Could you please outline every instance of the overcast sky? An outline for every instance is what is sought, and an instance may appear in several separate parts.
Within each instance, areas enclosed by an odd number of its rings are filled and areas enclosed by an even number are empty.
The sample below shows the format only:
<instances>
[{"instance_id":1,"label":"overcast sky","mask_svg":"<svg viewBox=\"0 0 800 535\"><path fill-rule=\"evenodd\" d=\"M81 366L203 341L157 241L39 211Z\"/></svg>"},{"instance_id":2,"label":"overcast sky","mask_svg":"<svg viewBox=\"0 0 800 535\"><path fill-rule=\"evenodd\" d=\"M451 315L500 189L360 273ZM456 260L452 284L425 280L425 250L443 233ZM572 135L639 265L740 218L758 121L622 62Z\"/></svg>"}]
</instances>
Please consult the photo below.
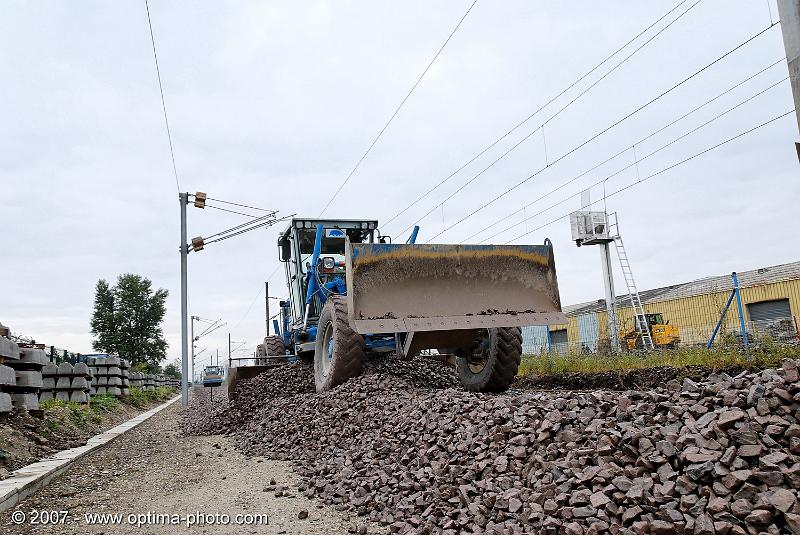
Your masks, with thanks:
<instances>
[{"instance_id":1,"label":"overcast sky","mask_svg":"<svg viewBox=\"0 0 800 535\"><path fill-rule=\"evenodd\" d=\"M170 360L180 355L179 288L179 207L160 101L144 1L4 2L1 21L0 176L2 251L0 266L0 320L14 331L74 351L91 351L90 319L95 281L128 272L144 275L170 292L166 325ZM348 2L191 2L152 0L150 7L182 190L305 216L316 216L468 8L470 1ZM326 216L387 220L674 6L675 1L549 2L480 0ZM797 260L796 221L799 191L795 116L791 115L606 200L609 211L616 211L640 289ZM771 24L766 2L703 0L630 59L499 162L439 208L439 204L690 5L693 0L383 230L394 237L435 206L421 224L423 242ZM471 239L502 243L580 207L577 197L540 212L633 163L633 144L784 56L779 25L435 240L456 244L622 150L630 150L524 210L529 221L495 237L488 230ZM276 226L214 244L189 258L190 313L226 321L228 325L199 344L225 353L228 333L251 348L264 336L263 281L277 267ZM693 134L606 181L607 194L792 109L791 86L785 81ZM514 243L553 241L563 304L600 298L603 292L597 248L575 248L567 220L559 220ZM636 147L639 159L788 76L783 61ZM189 207L189 235L207 235L242 222L241 216ZM286 296L282 269L271 278L274 296ZM494 230L522 221L522 211ZM591 199L601 200L604 189L595 186Z\"/></svg>"}]
</instances>

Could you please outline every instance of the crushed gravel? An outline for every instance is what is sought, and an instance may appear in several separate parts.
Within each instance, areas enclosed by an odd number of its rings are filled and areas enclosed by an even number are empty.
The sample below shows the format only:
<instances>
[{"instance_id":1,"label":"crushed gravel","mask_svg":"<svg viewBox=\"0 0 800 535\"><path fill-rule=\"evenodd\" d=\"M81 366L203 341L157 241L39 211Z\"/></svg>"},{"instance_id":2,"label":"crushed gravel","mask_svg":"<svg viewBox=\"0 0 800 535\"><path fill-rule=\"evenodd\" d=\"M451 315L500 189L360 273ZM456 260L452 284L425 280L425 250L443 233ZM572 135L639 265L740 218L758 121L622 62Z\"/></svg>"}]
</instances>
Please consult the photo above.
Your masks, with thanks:
<instances>
[{"instance_id":1,"label":"crushed gravel","mask_svg":"<svg viewBox=\"0 0 800 535\"><path fill-rule=\"evenodd\" d=\"M544 533L577 535L601 533L640 534L690 533L712 535L800 532L800 424L800 391L797 361L786 360L781 368L735 374L715 373L701 381L672 379L645 391L535 391L522 388L503 395L473 394L454 387L452 370L424 360L409 363L387 359L330 392L314 394L310 369L292 365L260 375L242 387L236 401L217 415L214 430L232 434L237 448L245 454L290 460L301 477L300 492L386 525L395 533ZM187 432L203 428L204 410L198 406L184 425Z\"/></svg>"}]
</instances>

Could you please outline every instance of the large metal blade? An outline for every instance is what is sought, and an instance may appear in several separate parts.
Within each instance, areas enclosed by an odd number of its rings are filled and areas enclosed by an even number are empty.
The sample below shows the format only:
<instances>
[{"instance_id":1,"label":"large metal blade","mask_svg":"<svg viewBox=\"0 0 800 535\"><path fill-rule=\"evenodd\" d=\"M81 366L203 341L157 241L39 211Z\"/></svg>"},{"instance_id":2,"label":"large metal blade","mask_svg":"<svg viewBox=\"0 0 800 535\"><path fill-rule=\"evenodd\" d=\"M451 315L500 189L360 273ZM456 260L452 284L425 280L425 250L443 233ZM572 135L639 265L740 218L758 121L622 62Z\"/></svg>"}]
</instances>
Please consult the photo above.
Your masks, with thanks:
<instances>
[{"instance_id":1,"label":"large metal blade","mask_svg":"<svg viewBox=\"0 0 800 535\"><path fill-rule=\"evenodd\" d=\"M374 244L348 244L346 251L346 271L350 320L353 327L359 333L407 332L557 324L566 323L566 316L562 313L551 244L541 245L500 246L492 245Z\"/></svg>"}]
</instances>

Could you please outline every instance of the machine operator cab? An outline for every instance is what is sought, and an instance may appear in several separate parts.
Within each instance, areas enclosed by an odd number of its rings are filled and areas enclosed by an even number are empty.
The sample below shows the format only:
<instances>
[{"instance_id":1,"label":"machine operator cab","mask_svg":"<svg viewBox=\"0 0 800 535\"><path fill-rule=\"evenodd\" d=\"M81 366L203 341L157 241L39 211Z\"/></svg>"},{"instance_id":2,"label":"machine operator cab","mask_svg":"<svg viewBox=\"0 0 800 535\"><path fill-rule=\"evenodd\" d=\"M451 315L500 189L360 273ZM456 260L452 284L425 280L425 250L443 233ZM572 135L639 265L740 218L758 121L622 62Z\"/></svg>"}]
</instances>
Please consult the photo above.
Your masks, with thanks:
<instances>
[{"instance_id":1,"label":"machine operator cab","mask_svg":"<svg viewBox=\"0 0 800 535\"><path fill-rule=\"evenodd\" d=\"M294 347L294 354L299 355L313 353L315 347L316 325L321 309L320 299L313 299L306 313L306 296L311 272L310 268L314 251L317 226L322 224L323 230L317 273L319 287L338 279L345 280L345 247L347 239L352 243L375 243L376 238L383 241L383 237L377 236L377 220L297 219L293 219L290 225L280 236L278 242L280 259L284 263L287 283L289 290L289 299L282 308L284 332L297 333L292 340L283 339L287 347Z\"/></svg>"}]
</instances>

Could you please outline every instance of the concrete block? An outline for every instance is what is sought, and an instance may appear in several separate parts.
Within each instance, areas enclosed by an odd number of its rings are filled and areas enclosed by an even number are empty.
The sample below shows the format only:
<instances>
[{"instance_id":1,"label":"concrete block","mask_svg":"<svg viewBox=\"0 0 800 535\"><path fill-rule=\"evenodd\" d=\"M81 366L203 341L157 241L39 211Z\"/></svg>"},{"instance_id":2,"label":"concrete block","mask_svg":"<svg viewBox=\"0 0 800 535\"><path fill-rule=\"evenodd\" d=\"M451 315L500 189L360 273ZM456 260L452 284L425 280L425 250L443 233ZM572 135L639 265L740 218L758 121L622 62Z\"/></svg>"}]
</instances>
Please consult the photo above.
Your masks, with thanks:
<instances>
[{"instance_id":1,"label":"concrete block","mask_svg":"<svg viewBox=\"0 0 800 535\"><path fill-rule=\"evenodd\" d=\"M97 377L107 376L108 374L108 368L106 367L101 366L95 368L95 373L93 374Z\"/></svg>"},{"instance_id":2,"label":"concrete block","mask_svg":"<svg viewBox=\"0 0 800 535\"><path fill-rule=\"evenodd\" d=\"M29 410L38 410L39 408L38 394L34 393L12 393L11 396L12 402L15 407L21 408Z\"/></svg>"},{"instance_id":3,"label":"concrete block","mask_svg":"<svg viewBox=\"0 0 800 535\"><path fill-rule=\"evenodd\" d=\"M117 387L122 385L122 379L119 377L108 377L108 386L112 386Z\"/></svg>"},{"instance_id":4,"label":"concrete block","mask_svg":"<svg viewBox=\"0 0 800 535\"><path fill-rule=\"evenodd\" d=\"M119 367L121 363L121 359L118 357L109 357L105 359L105 364L108 366L112 366Z\"/></svg>"},{"instance_id":5,"label":"concrete block","mask_svg":"<svg viewBox=\"0 0 800 535\"><path fill-rule=\"evenodd\" d=\"M42 379L43 384L42 388L44 389L53 390L56 388L56 378L54 377L43 377L43 381Z\"/></svg>"},{"instance_id":6,"label":"concrete block","mask_svg":"<svg viewBox=\"0 0 800 535\"><path fill-rule=\"evenodd\" d=\"M0 392L0 412L10 412L12 409L12 401L10 396L8 393Z\"/></svg>"},{"instance_id":7,"label":"concrete block","mask_svg":"<svg viewBox=\"0 0 800 535\"><path fill-rule=\"evenodd\" d=\"M103 386L100 386L96 387L96 394L101 395L106 394L107 392L107 387Z\"/></svg>"},{"instance_id":8,"label":"concrete block","mask_svg":"<svg viewBox=\"0 0 800 535\"><path fill-rule=\"evenodd\" d=\"M11 360L18 360L20 357L20 351L18 346L16 343L5 337L0 337L0 357L4 357Z\"/></svg>"},{"instance_id":9,"label":"concrete block","mask_svg":"<svg viewBox=\"0 0 800 535\"><path fill-rule=\"evenodd\" d=\"M55 393L55 398L64 401L69 401L69 397L70 395L69 391L64 390L60 390Z\"/></svg>"},{"instance_id":10,"label":"concrete block","mask_svg":"<svg viewBox=\"0 0 800 535\"><path fill-rule=\"evenodd\" d=\"M119 390L121 390L121 394L122 396L126 396L130 395L130 391L129 388L124 387Z\"/></svg>"},{"instance_id":11,"label":"concrete block","mask_svg":"<svg viewBox=\"0 0 800 535\"><path fill-rule=\"evenodd\" d=\"M42 388L43 384L42 375L40 371L20 370L16 370L16 388L30 388L35 389Z\"/></svg>"},{"instance_id":12,"label":"concrete block","mask_svg":"<svg viewBox=\"0 0 800 535\"><path fill-rule=\"evenodd\" d=\"M59 390L69 390L71 387L71 378L68 376L59 376L57 379L55 388Z\"/></svg>"},{"instance_id":13,"label":"concrete block","mask_svg":"<svg viewBox=\"0 0 800 535\"><path fill-rule=\"evenodd\" d=\"M65 362L60 363L58 367L58 375L61 376L67 375L67 376L71 375L73 371L73 367L70 363L65 361Z\"/></svg>"},{"instance_id":14,"label":"concrete block","mask_svg":"<svg viewBox=\"0 0 800 535\"><path fill-rule=\"evenodd\" d=\"M102 375L97 377L96 377L93 383L96 386L107 386L108 384L108 379L110 379L106 376Z\"/></svg>"},{"instance_id":15,"label":"concrete block","mask_svg":"<svg viewBox=\"0 0 800 535\"><path fill-rule=\"evenodd\" d=\"M55 363L49 362L42 368L41 371L44 377L49 377L56 376L58 371L58 367Z\"/></svg>"},{"instance_id":16,"label":"concrete block","mask_svg":"<svg viewBox=\"0 0 800 535\"><path fill-rule=\"evenodd\" d=\"M78 390L82 391L89 388L89 383L85 377L73 377L71 387L74 390Z\"/></svg>"},{"instance_id":17,"label":"concrete block","mask_svg":"<svg viewBox=\"0 0 800 535\"><path fill-rule=\"evenodd\" d=\"M121 376L121 370L118 366L113 366L108 368L108 375L111 376Z\"/></svg>"},{"instance_id":18,"label":"concrete block","mask_svg":"<svg viewBox=\"0 0 800 535\"><path fill-rule=\"evenodd\" d=\"M124 359L121 359L119 366L121 369L126 370L130 367L130 362Z\"/></svg>"},{"instance_id":19,"label":"concrete block","mask_svg":"<svg viewBox=\"0 0 800 535\"><path fill-rule=\"evenodd\" d=\"M75 364L73 368L73 376L80 376L85 377L90 375L89 368L85 363L80 362Z\"/></svg>"},{"instance_id":20,"label":"concrete block","mask_svg":"<svg viewBox=\"0 0 800 535\"><path fill-rule=\"evenodd\" d=\"M72 391L69 398L71 402L84 403L88 401L88 397L86 392L80 391Z\"/></svg>"},{"instance_id":21,"label":"concrete block","mask_svg":"<svg viewBox=\"0 0 800 535\"><path fill-rule=\"evenodd\" d=\"M49 390L44 390L39 392L39 399L40 403L54 398L55 397L53 391Z\"/></svg>"},{"instance_id":22,"label":"concrete block","mask_svg":"<svg viewBox=\"0 0 800 535\"><path fill-rule=\"evenodd\" d=\"M8 366L0 365L0 385L16 385L16 374L15 370Z\"/></svg>"},{"instance_id":23,"label":"concrete block","mask_svg":"<svg viewBox=\"0 0 800 535\"><path fill-rule=\"evenodd\" d=\"M115 386L116 387L108 387L107 389L107 393L112 395L119 396L121 395L121 390L120 388Z\"/></svg>"},{"instance_id":24,"label":"concrete block","mask_svg":"<svg viewBox=\"0 0 800 535\"><path fill-rule=\"evenodd\" d=\"M20 362L28 364L45 366L49 361L47 355L44 349L32 348L20 348Z\"/></svg>"}]
</instances>

